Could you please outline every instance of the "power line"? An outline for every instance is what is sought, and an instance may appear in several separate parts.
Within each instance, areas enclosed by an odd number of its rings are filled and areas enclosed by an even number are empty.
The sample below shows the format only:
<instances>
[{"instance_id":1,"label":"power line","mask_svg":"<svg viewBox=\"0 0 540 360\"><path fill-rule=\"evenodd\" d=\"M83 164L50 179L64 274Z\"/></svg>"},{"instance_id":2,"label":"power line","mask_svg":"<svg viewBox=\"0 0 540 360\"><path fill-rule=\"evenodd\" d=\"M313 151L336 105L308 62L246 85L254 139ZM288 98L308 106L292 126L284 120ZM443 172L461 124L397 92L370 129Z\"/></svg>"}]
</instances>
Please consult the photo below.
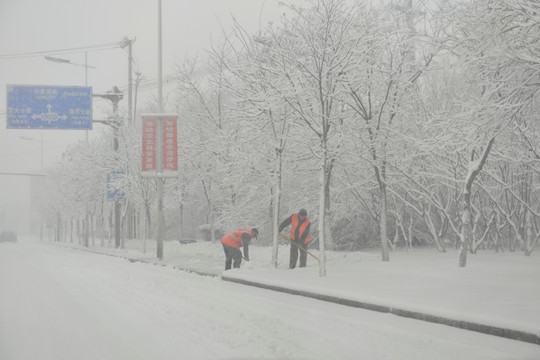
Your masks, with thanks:
<instances>
[{"instance_id":1,"label":"power line","mask_svg":"<svg viewBox=\"0 0 540 360\"><path fill-rule=\"evenodd\" d=\"M51 50L32 52L21 53L9 54L0 55L0 60L14 59L43 56L47 54L57 54L55 55L75 53L86 51L88 52L95 51L105 50L109 49L122 47L125 43L122 41L117 41L117 42L95 45L83 47L70 48L64 49Z\"/></svg>"}]
</instances>

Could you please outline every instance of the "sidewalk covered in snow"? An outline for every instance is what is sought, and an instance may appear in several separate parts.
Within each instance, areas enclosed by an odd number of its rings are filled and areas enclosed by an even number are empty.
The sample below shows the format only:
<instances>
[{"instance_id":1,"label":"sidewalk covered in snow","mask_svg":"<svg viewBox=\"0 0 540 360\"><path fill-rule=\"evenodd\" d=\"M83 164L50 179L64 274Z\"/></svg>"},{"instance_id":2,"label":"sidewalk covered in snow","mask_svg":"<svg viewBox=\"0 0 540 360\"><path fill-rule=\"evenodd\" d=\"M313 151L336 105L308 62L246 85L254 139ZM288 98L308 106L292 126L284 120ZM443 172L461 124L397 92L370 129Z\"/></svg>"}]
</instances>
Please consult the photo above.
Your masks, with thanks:
<instances>
[{"instance_id":1,"label":"sidewalk covered in snow","mask_svg":"<svg viewBox=\"0 0 540 360\"><path fill-rule=\"evenodd\" d=\"M529 257L520 252L496 253L485 251L469 256L468 267L458 268L458 253L452 250L442 254L433 249L399 250L392 253L390 262L384 264L378 252L327 252L327 277L320 278L317 261L309 256L307 268L288 269L288 245L280 245L278 269L270 265L272 247L250 246L251 262L242 262L241 268L223 272L224 264L223 250L219 242L214 243L203 241L187 244L176 241L165 241L164 259L156 259L154 249L156 245L148 241L145 254L141 242L131 241L126 243L124 249L91 248L87 250L125 257L133 261L150 262L210 276L223 275L223 279L321 299L345 304L448 325L534 343L540 344L540 286L538 280L538 271L540 267L540 253L534 253Z\"/></svg>"}]
</instances>

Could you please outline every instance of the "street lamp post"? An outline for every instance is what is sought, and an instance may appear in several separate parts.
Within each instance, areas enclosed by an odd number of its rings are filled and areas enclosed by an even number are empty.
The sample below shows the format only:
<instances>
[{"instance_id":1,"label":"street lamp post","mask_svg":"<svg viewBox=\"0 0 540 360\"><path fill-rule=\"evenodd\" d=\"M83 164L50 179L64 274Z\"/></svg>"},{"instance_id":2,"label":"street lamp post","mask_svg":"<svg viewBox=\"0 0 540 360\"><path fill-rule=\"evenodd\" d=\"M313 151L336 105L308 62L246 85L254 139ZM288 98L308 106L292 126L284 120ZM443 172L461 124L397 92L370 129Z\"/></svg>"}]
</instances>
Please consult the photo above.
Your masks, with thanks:
<instances>
[{"instance_id":1,"label":"street lamp post","mask_svg":"<svg viewBox=\"0 0 540 360\"><path fill-rule=\"evenodd\" d=\"M105 98L112 102L115 116L116 123L106 122L104 123L112 126L114 131L114 147L116 152L118 149L118 132L120 124L118 117L118 102L122 99L123 95L116 87L114 91L103 95L95 94L93 96ZM127 46L129 51L128 66L128 80L129 84L128 91L129 101L128 108L128 121L131 126L132 120L132 65L132 45L135 41L135 37L125 36L119 44L119 47L125 48ZM59 63L85 67L85 86L88 86L88 69L95 69L95 67L88 65L87 59L88 51L85 51L85 63L81 64L75 63L67 59L45 56L46 60ZM116 199L115 204L115 243L116 247L119 247L120 235L120 203ZM89 216L88 205L87 203L86 214L86 222L87 226L85 230L85 245L88 246L88 238ZM88 142L88 130L86 130L85 135L86 142ZM99 122L94 120L93 120L93 122Z\"/></svg>"},{"instance_id":2,"label":"street lamp post","mask_svg":"<svg viewBox=\"0 0 540 360\"><path fill-rule=\"evenodd\" d=\"M88 86L88 68L95 69L95 67L88 65L87 61L88 57L88 53L86 50L85 55L85 63L81 64L75 63L70 60L66 59L53 57L49 56L45 56L45 59L49 61L65 64L68 64L76 66L81 66L85 68L85 86ZM84 241L84 246L88 247L89 243L89 231L90 221L89 216L88 201L85 207L85 223L84 236L83 243ZM85 130L85 140L88 144L88 130Z\"/></svg>"},{"instance_id":3,"label":"street lamp post","mask_svg":"<svg viewBox=\"0 0 540 360\"><path fill-rule=\"evenodd\" d=\"M132 68L133 64L133 51L132 47L136 39L134 36L126 36L122 39L120 47L128 49L128 89L127 122L129 126L133 126L134 122L133 92L133 72ZM125 210L127 219L128 228L126 236L130 237L134 234L134 230L132 226L135 222L134 215L134 210L133 206L128 203L128 208Z\"/></svg>"},{"instance_id":4,"label":"street lamp post","mask_svg":"<svg viewBox=\"0 0 540 360\"><path fill-rule=\"evenodd\" d=\"M133 53L132 46L136 39L134 36L125 36L122 40L120 46L123 48L128 47L128 115L128 124L131 126L133 123L133 116L134 118L133 109L133 76L132 78L133 72L132 68L133 62Z\"/></svg>"},{"instance_id":5,"label":"street lamp post","mask_svg":"<svg viewBox=\"0 0 540 360\"><path fill-rule=\"evenodd\" d=\"M157 259L163 259L163 243L165 236L165 222L163 210L163 186L164 178L157 178L157 192L158 202L156 242L157 242ZM163 114L162 80L162 4L161 0L158 0L158 90L158 112ZM162 153L160 152L157 160L158 168L158 172L162 172L162 158L161 160ZM162 139L162 123L160 120L158 131L158 139Z\"/></svg>"},{"instance_id":6,"label":"street lamp post","mask_svg":"<svg viewBox=\"0 0 540 360\"><path fill-rule=\"evenodd\" d=\"M40 170L42 174L43 172L43 167L44 169L43 162L43 134L41 131L40 136L40 140L35 139L30 137L20 136L19 137L24 140L35 141L39 141L40 143Z\"/></svg>"},{"instance_id":7,"label":"street lamp post","mask_svg":"<svg viewBox=\"0 0 540 360\"><path fill-rule=\"evenodd\" d=\"M43 176L44 167L43 162L43 133L41 130L40 136L40 140L37 140L33 138L21 136L19 137L24 140L36 141L40 141L40 171ZM43 241L43 215L41 210L41 208L39 212L40 214L40 241Z\"/></svg>"}]
</instances>

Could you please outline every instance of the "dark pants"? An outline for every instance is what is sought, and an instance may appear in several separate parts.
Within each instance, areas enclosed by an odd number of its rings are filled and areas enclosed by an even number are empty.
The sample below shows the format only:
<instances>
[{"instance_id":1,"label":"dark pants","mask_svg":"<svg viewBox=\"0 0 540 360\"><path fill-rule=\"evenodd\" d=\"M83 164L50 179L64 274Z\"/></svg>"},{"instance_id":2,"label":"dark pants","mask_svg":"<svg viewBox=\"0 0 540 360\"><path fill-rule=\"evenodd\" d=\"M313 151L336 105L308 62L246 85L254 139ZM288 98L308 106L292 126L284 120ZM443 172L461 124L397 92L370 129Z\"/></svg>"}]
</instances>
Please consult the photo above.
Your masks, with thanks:
<instances>
[{"instance_id":1,"label":"dark pants","mask_svg":"<svg viewBox=\"0 0 540 360\"><path fill-rule=\"evenodd\" d=\"M236 248L223 244L222 243L226 259L225 262L225 270L227 270L231 269L231 264L235 268L239 268L242 260L242 256L240 248ZM233 261L234 259L234 263L233 265Z\"/></svg>"},{"instance_id":2,"label":"dark pants","mask_svg":"<svg viewBox=\"0 0 540 360\"><path fill-rule=\"evenodd\" d=\"M290 261L289 268L294 269L296 266L299 252L300 254L300 263L299 267L306 267L307 257L307 252L299 249L299 246L305 250L307 250L307 244L304 244L300 242L292 241L295 243L291 243L290 254Z\"/></svg>"}]
</instances>

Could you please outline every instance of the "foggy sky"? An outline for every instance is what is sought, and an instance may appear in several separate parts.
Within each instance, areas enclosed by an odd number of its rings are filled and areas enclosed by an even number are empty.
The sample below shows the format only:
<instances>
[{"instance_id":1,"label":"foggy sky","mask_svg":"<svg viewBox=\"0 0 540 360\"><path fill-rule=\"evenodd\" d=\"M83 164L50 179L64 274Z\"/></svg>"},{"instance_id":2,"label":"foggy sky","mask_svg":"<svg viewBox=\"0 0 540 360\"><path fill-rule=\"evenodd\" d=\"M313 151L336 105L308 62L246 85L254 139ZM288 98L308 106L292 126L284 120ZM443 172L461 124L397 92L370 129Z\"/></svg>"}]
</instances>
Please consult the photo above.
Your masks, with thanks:
<instances>
[{"instance_id":1,"label":"foggy sky","mask_svg":"<svg viewBox=\"0 0 540 360\"><path fill-rule=\"evenodd\" d=\"M27 173L40 172L42 161L45 168L54 164L70 144L84 140L86 131L76 130L22 130L6 129L6 84L28 85L85 86L85 67L47 61L42 54L35 56L12 56L19 54L85 47L116 42L127 36L136 37L133 49L135 59L134 70L140 72L146 80L157 79L157 46L158 0L1 0L0 5L0 118L0 173ZM209 47L210 41L221 38L222 29L229 30L233 14L247 31L255 31L278 17L281 11L276 0L162 0L163 48L163 76L170 74L185 55L192 56ZM24 232L30 223L40 218L30 210L30 177L0 175L0 231L9 228ZM104 93L114 86L126 87L128 83L127 65L128 61L127 50L117 48L87 52L87 64L97 69L87 69L88 86L92 86L94 93ZM69 60L73 63L85 64L85 49L77 52L52 56ZM94 101L94 118L100 118L110 107L110 103L103 101ZM144 104L146 100L157 93L155 88L139 93L138 105ZM94 129L88 133L90 139L102 130L100 124L94 124ZM120 103L120 111L126 107L127 96ZM163 88L164 98L170 89Z\"/></svg>"}]
</instances>

